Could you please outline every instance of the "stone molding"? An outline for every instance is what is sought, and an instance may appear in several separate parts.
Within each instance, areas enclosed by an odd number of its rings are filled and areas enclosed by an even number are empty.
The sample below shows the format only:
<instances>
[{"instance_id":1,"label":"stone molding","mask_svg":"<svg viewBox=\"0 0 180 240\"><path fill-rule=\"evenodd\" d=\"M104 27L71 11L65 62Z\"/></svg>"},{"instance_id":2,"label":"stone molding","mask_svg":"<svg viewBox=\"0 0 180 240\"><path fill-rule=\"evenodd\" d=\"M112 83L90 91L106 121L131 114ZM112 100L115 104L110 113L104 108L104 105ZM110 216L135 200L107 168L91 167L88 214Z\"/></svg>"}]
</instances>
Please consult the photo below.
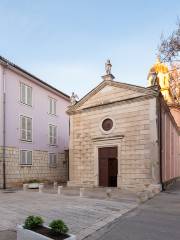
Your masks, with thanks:
<instances>
[{"instance_id":1,"label":"stone molding","mask_svg":"<svg viewBox=\"0 0 180 240\"><path fill-rule=\"evenodd\" d=\"M69 107L68 111L66 112L70 114L71 113L78 109L78 107L82 106L86 101L98 92L103 88L108 85L131 90L142 93L148 95L158 96L159 93L158 92L151 89L134 85L119 82L115 81L105 80L100 83L100 84L87 94L78 102L73 106Z\"/></svg>"},{"instance_id":2,"label":"stone molding","mask_svg":"<svg viewBox=\"0 0 180 240\"><path fill-rule=\"evenodd\" d=\"M112 136L97 137L93 138L92 139L93 142L106 141L114 140L119 139L123 139L124 137L124 135L114 135Z\"/></svg>"},{"instance_id":3,"label":"stone molding","mask_svg":"<svg viewBox=\"0 0 180 240\"><path fill-rule=\"evenodd\" d=\"M121 100L107 103L96 105L89 107L81 109L76 109L72 108L67 111L68 114L71 115L79 113L90 110L95 108L106 107L106 106L108 107L113 105L117 105L128 104L132 102L137 102L142 101L148 99L154 98L156 96L152 95L143 95L145 96L141 96L125 99Z\"/></svg>"}]
</instances>

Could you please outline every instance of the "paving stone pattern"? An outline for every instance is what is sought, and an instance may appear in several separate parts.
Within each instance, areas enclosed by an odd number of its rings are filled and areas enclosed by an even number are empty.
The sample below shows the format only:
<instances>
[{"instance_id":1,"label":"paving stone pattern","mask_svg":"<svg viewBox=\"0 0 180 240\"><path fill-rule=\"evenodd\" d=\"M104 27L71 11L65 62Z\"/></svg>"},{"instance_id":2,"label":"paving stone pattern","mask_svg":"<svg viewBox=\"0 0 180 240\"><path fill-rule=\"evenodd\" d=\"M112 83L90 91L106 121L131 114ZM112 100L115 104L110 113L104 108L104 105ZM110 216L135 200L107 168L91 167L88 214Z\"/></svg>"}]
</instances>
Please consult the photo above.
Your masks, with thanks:
<instances>
[{"instance_id":1,"label":"paving stone pattern","mask_svg":"<svg viewBox=\"0 0 180 240\"><path fill-rule=\"evenodd\" d=\"M8 229L15 229L17 224L22 223L27 216L32 215L39 215L44 218L46 225L52 220L62 218L69 227L71 233L76 234L78 239L82 239L95 231L99 229L108 223L111 222L119 217L123 214L135 208L138 205L133 201L124 201L100 199L89 198L85 197L81 198L78 196L59 196L56 194L48 193L28 192L19 191L12 193L6 193L0 192L0 211L1 215L0 222L0 231Z\"/></svg>"}]
</instances>

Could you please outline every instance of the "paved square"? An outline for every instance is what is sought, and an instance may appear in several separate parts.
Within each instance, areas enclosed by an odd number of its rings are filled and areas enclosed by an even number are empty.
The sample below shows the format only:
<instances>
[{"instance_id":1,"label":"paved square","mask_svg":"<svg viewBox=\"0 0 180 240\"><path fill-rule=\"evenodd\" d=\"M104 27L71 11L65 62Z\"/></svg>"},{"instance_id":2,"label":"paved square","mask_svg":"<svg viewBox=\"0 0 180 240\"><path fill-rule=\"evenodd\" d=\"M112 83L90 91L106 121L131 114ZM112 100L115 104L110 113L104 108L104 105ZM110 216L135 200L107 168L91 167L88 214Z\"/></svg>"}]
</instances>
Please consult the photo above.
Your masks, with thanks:
<instances>
[{"instance_id":1,"label":"paved square","mask_svg":"<svg viewBox=\"0 0 180 240\"><path fill-rule=\"evenodd\" d=\"M114 220L119 217L124 213L131 210L137 206L135 201L127 201L114 200L98 199L87 197L80 198L79 196L60 196L56 194L49 193L27 192L19 191L14 193L0 193L0 211L1 215L0 222L0 230L11 229L15 229L17 224L22 223L27 216L32 215L38 215L42 216L47 224L54 219L63 219L70 229L70 232L77 235L77 239L82 239L108 223Z\"/></svg>"}]
</instances>

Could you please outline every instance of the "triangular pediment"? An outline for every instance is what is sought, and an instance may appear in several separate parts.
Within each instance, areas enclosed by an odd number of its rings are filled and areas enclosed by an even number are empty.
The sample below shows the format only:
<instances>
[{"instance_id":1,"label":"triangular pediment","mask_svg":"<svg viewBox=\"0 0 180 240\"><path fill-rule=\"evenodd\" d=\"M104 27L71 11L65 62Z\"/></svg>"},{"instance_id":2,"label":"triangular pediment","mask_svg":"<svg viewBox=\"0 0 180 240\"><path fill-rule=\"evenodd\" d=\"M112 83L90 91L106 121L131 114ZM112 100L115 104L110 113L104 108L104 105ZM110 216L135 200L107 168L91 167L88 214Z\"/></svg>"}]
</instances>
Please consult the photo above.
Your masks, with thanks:
<instances>
[{"instance_id":1,"label":"triangular pediment","mask_svg":"<svg viewBox=\"0 0 180 240\"><path fill-rule=\"evenodd\" d=\"M86 95L78 102L73 106L70 108L68 112L72 110L74 111L76 110L80 110L95 106L121 101L132 98L134 98L155 93L156 92L151 89L137 86L124 83L122 83L114 81L104 81L99 84L99 85Z\"/></svg>"}]
</instances>

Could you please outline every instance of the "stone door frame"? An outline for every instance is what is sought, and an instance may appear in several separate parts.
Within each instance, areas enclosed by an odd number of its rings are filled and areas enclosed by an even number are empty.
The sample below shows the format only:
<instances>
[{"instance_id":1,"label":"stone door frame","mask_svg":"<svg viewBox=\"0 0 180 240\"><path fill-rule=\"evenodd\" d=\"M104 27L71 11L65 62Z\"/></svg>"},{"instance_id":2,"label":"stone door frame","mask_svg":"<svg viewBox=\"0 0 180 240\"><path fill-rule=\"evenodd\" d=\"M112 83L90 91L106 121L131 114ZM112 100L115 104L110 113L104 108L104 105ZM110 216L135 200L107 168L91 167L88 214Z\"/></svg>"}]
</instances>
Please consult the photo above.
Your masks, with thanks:
<instances>
[{"instance_id":1,"label":"stone door frame","mask_svg":"<svg viewBox=\"0 0 180 240\"><path fill-rule=\"evenodd\" d=\"M98 187L99 187L99 162L98 149L100 148L113 147L117 147L117 156L118 166L117 183L117 187L121 186L120 185L120 168L121 150L122 145L121 143L121 139L115 139L111 140L107 139L105 140L101 140L94 142L94 147L93 145L94 151L94 172L95 186Z\"/></svg>"}]
</instances>

